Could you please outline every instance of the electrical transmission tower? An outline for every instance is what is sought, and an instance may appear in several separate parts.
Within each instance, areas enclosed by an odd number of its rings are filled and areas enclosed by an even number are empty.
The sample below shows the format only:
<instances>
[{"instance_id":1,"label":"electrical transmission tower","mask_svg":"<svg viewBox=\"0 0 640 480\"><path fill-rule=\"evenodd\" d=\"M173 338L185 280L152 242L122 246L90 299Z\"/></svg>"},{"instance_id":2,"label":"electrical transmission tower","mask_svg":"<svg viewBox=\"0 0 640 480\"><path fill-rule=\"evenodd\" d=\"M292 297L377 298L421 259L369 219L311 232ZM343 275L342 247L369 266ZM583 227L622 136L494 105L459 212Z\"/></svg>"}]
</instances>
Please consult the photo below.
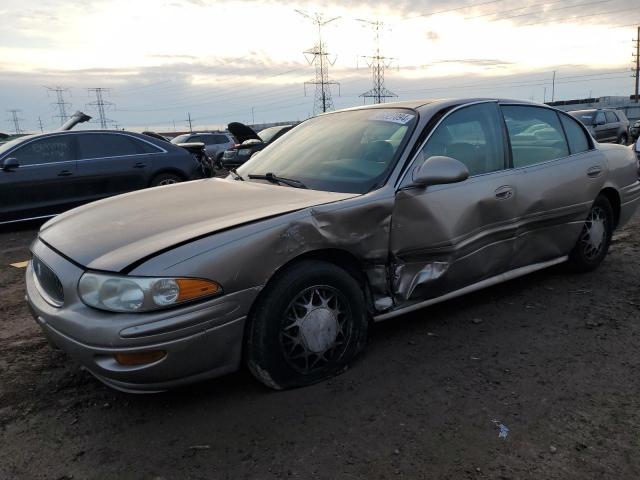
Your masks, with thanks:
<instances>
[{"instance_id":1,"label":"electrical transmission tower","mask_svg":"<svg viewBox=\"0 0 640 480\"><path fill-rule=\"evenodd\" d=\"M56 97L56 101L51 104L55 107L57 107L58 115L55 115L54 118L60 118L60 125L65 123L69 117L67 113L67 107L71 107L71 104L65 101L64 94L69 93L69 89L63 87L57 86L55 87L45 87L47 90L47 94L51 93L55 93Z\"/></svg>"},{"instance_id":2,"label":"electrical transmission tower","mask_svg":"<svg viewBox=\"0 0 640 480\"><path fill-rule=\"evenodd\" d=\"M107 118L105 112L105 108L113 107L115 105L111 102L105 101L102 94L108 93L110 89L104 88L90 88L86 90L88 90L89 94L94 94L96 99L95 101L87 104L89 106L95 108L98 114L98 122L103 130L108 128L108 123L113 122L113 120Z\"/></svg>"},{"instance_id":3,"label":"electrical transmission tower","mask_svg":"<svg viewBox=\"0 0 640 480\"><path fill-rule=\"evenodd\" d=\"M6 111L11 114L11 118L7 120L8 122L13 124L14 130L16 134L20 134L24 132L23 131L20 126L20 121L25 119L19 117L18 114L21 113L21 110L13 109L9 110Z\"/></svg>"},{"instance_id":4,"label":"electrical transmission tower","mask_svg":"<svg viewBox=\"0 0 640 480\"><path fill-rule=\"evenodd\" d=\"M329 66L335 64L335 58L333 62L329 60L329 54L326 50L326 45L322 38L322 27L340 18L341 17L335 17L325 21L321 13L315 13L311 15L299 10L295 10L297 12L317 25L318 31L318 43L312 48L303 52L307 60L310 65L315 65L315 80L311 81L305 82L305 96L306 94L306 85L315 85L314 110L314 115L332 110L333 108L333 103L331 91L331 85L337 85L339 90L339 83L330 79L329 74Z\"/></svg>"},{"instance_id":5,"label":"electrical transmission tower","mask_svg":"<svg viewBox=\"0 0 640 480\"><path fill-rule=\"evenodd\" d=\"M373 88L359 96L364 98L365 104L367 98L372 98L375 103L384 103L387 98L397 97L397 95L389 90L385 86L385 70L391 66L391 64L395 59L381 55L380 50L380 38L384 23L380 21L372 21L359 19L357 20L369 24L373 29L375 33L375 53L370 56L364 57L367 61L368 65L372 70L373 84Z\"/></svg>"},{"instance_id":6,"label":"electrical transmission tower","mask_svg":"<svg viewBox=\"0 0 640 480\"><path fill-rule=\"evenodd\" d=\"M637 31L637 36L634 41L635 45L635 51L633 55L635 62L634 72L635 82L635 92L634 99L635 103L640 103L640 94L639 90L640 84L640 26L638 26Z\"/></svg>"}]
</instances>

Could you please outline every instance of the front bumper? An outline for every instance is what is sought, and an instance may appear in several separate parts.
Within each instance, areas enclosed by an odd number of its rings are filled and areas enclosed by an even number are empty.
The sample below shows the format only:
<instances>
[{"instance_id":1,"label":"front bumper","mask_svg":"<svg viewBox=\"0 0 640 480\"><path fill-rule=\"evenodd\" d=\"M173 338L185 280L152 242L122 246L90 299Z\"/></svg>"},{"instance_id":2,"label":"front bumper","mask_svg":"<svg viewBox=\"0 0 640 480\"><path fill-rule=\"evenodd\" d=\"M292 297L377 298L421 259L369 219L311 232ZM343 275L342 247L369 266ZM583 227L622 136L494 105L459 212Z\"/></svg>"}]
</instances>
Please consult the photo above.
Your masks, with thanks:
<instances>
[{"instance_id":1,"label":"front bumper","mask_svg":"<svg viewBox=\"0 0 640 480\"><path fill-rule=\"evenodd\" d=\"M164 390L208 378L212 378L237 370L241 363L244 324L249 308L260 289L254 288L193 304L162 311L137 314L122 314L103 312L86 306L77 296L76 287L83 270L51 250L40 241L33 244L33 252L58 275L63 285L65 296L64 304L58 308L51 305L42 297L34 281L30 262L26 272L26 300L35 319L49 340L68 354L99 379L113 388L131 392L151 392ZM167 355L154 363L132 366L121 365L114 358L114 353L135 353L162 349Z\"/></svg>"}]
</instances>

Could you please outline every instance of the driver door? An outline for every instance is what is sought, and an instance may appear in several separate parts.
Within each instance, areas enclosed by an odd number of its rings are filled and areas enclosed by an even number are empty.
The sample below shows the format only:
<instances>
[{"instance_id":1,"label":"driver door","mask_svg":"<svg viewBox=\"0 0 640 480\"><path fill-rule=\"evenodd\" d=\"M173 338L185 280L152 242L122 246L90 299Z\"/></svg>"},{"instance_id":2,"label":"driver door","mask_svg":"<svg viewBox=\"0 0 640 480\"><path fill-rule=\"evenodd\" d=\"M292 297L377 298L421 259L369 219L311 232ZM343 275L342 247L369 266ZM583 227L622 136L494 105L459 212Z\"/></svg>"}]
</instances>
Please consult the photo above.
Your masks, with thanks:
<instances>
[{"instance_id":1,"label":"driver door","mask_svg":"<svg viewBox=\"0 0 640 480\"><path fill-rule=\"evenodd\" d=\"M435 130L410 167L396 195L390 238L392 286L396 303L421 301L436 297L503 272L508 268L514 252L515 233L514 222L517 213L516 190L513 172L508 167L508 152L502 116L496 102L487 102L463 107L449 114ZM445 155L461 161L469 170L470 177L462 182L424 187L411 186L411 172L428 158L436 155Z\"/></svg>"}]
</instances>

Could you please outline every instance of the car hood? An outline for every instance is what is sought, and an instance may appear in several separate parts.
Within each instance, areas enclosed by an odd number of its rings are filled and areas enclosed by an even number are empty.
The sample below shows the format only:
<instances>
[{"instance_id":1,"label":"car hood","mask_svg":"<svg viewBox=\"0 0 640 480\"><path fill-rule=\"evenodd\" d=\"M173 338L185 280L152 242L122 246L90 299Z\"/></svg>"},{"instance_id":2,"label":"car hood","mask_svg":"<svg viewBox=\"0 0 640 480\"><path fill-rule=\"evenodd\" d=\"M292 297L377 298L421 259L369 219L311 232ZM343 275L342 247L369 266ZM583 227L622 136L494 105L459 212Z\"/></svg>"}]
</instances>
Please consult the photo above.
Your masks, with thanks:
<instances>
[{"instance_id":1,"label":"car hood","mask_svg":"<svg viewBox=\"0 0 640 480\"><path fill-rule=\"evenodd\" d=\"M230 133L234 136L239 144L241 144L245 141L250 139L254 139L262 141L255 131L250 127L246 125L239 122L233 122L228 124L227 128Z\"/></svg>"},{"instance_id":2,"label":"car hood","mask_svg":"<svg viewBox=\"0 0 640 480\"><path fill-rule=\"evenodd\" d=\"M220 179L207 179L144 190L109 198L71 210L47 222L40 231L39 238L51 247L75 262L89 269L109 271L122 271L132 264L153 254L198 238L239 225L314 206L350 198L356 195L293 188L255 182Z\"/></svg>"}]
</instances>

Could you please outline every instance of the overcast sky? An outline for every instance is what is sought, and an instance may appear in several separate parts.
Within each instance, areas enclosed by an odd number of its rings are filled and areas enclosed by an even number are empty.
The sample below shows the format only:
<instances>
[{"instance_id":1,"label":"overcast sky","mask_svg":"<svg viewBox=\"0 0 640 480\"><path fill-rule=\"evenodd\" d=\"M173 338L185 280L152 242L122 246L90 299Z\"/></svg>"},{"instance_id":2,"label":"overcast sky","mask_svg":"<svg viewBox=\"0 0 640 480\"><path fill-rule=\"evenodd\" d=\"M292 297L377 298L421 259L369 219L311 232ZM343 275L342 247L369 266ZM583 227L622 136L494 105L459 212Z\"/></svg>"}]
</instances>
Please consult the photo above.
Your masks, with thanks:
<instances>
[{"instance_id":1,"label":"overcast sky","mask_svg":"<svg viewBox=\"0 0 640 480\"><path fill-rule=\"evenodd\" d=\"M67 87L65 98L71 111L79 109L95 116L87 88L109 87L107 116L120 126L132 129L174 130L183 130L189 113L195 128L215 128L231 121L256 122L286 121L307 118L313 112L313 89L303 84L315 76L303 53L317 42L317 31L309 20L294 11L323 12L326 19L341 17L325 27L323 34L334 62L329 75L342 86L332 89L336 109L363 104L359 94L371 88L371 73L363 56L373 53L373 30L357 19L385 21L381 45L383 55L395 58L386 76L386 86L401 99L472 96L521 98L539 101L550 100L552 72L556 71L555 99L632 94L633 82L630 71L634 23L640 23L640 0L509 0L363 1L341 2L169 0L1 0L0 11L0 114L9 117L8 109L20 109L23 129L38 130L38 116L47 130L57 127L55 97L43 87ZM0 131L11 131L12 124L3 122Z\"/></svg>"}]
</instances>

